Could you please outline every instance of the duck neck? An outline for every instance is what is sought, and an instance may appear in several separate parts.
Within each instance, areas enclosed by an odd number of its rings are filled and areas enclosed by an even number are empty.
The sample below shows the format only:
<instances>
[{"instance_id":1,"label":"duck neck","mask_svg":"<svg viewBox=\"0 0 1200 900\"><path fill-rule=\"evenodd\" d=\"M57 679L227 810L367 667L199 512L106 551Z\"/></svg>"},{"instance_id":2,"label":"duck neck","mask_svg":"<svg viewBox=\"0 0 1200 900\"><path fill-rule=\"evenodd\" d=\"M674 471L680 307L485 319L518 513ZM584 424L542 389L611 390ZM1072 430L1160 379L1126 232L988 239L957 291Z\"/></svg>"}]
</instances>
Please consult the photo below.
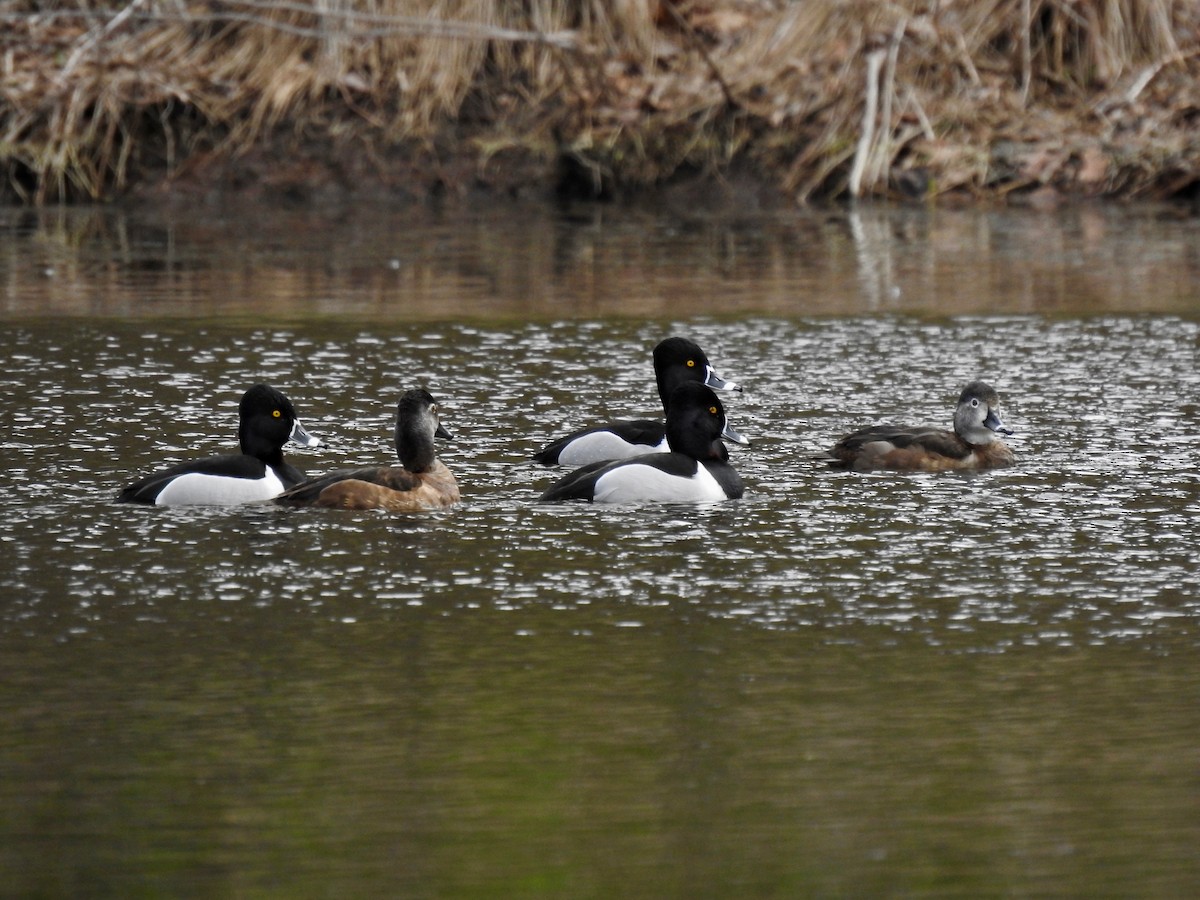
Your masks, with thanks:
<instances>
[{"instance_id":1,"label":"duck neck","mask_svg":"<svg viewBox=\"0 0 1200 900\"><path fill-rule=\"evenodd\" d=\"M428 471L436 461L436 451L432 437L421 427L422 423L401 421L397 424L396 435L396 449L401 465L410 472L418 473Z\"/></svg>"},{"instance_id":2,"label":"duck neck","mask_svg":"<svg viewBox=\"0 0 1200 900\"><path fill-rule=\"evenodd\" d=\"M666 428L667 441L671 451L683 454L695 460L724 460L728 458L728 451L719 438L706 435L703 431L690 426L685 416L668 414Z\"/></svg>"},{"instance_id":3,"label":"duck neck","mask_svg":"<svg viewBox=\"0 0 1200 900\"><path fill-rule=\"evenodd\" d=\"M256 458L271 466L277 466L282 464L283 460L282 442L278 443L271 439L263 436L258 429L252 428L249 422L244 422L239 425L239 443L242 454Z\"/></svg>"},{"instance_id":4,"label":"duck neck","mask_svg":"<svg viewBox=\"0 0 1200 900\"><path fill-rule=\"evenodd\" d=\"M696 380L688 376L680 367L673 366L663 371L658 379L658 389L664 413L668 410L668 399L679 385Z\"/></svg>"}]
</instances>

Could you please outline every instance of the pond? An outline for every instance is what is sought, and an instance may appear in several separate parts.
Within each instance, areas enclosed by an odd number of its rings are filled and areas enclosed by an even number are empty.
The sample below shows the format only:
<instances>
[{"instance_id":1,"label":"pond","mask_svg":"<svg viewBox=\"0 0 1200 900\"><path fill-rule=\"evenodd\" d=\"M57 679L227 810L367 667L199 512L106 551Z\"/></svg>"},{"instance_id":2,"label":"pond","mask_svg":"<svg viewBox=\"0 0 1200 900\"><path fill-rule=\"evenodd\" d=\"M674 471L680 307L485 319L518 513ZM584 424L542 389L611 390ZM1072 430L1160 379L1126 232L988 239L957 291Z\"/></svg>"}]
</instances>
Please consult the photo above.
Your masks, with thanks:
<instances>
[{"instance_id":1,"label":"pond","mask_svg":"<svg viewBox=\"0 0 1200 900\"><path fill-rule=\"evenodd\" d=\"M1189 895L1200 889L1200 523L1200 368L1200 221L1167 208L1084 207L1052 213L874 208L776 212L513 207L475 211L215 209L0 211L4 352L0 396L7 488L0 502L0 850L7 894L30 896L608 896ZM394 515L264 507L156 509L113 504L118 488L166 462L231 451L240 393L259 380L284 389L322 446L286 451L308 473L390 461L395 400L409 386L428 387L455 436L438 450L461 484L463 504L441 513ZM752 443L730 453L748 488L743 500L713 505L594 506L535 502L556 474L528 460L549 439L604 418L657 413L650 349L668 334L690 335L745 393L725 397L731 421ZM814 458L851 428L883 421L948 426L959 389L977 377L999 389L1017 466L968 476L835 473Z\"/></svg>"}]
</instances>

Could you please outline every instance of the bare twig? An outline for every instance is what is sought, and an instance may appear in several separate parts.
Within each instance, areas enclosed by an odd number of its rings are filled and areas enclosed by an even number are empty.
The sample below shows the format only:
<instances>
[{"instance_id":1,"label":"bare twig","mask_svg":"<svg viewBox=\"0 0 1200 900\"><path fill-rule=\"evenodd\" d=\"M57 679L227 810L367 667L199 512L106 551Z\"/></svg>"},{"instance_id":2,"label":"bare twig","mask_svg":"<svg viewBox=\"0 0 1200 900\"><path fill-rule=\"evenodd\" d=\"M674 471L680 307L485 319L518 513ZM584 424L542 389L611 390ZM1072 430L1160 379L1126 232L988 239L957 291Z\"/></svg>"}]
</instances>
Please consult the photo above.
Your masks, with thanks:
<instances>
[{"instance_id":1,"label":"bare twig","mask_svg":"<svg viewBox=\"0 0 1200 900\"><path fill-rule=\"evenodd\" d=\"M1142 92L1159 73L1170 64L1187 61L1186 59L1200 55L1200 50L1194 50L1188 53L1176 52L1145 67L1139 74L1125 93L1123 99L1125 103L1130 104L1134 102Z\"/></svg>"},{"instance_id":2,"label":"bare twig","mask_svg":"<svg viewBox=\"0 0 1200 900\"><path fill-rule=\"evenodd\" d=\"M964 36L961 30L955 31L955 42L958 49L961 61L973 85L976 87L982 86L982 80L972 58Z\"/></svg>"},{"instance_id":3,"label":"bare twig","mask_svg":"<svg viewBox=\"0 0 1200 900\"><path fill-rule=\"evenodd\" d=\"M867 64L866 91L860 137L856 149L848 186L851 196L856 198L861 196L862 181L873 144L879 97L879 74L886 55L884 50L880 49L869 52L866 59Z\"/></svg>"},{"instance_id":4,"label":"bare twig","mask_svg":"<svg viewBox=\"0 0 1200 900\"><path fill-rule=\"evenodd\" d=\"M577 33L570 30L546 32L505 28L478 23L336 10L318 11L312 7L289 3L257 3L243 1L240 6L253 10L305 13L326 20L340 19L349 24L338 34L349 39L369 39L402 34L421 37L545 44L567 50L578 49ZM134 0L101 28L89 32L72 54L59 77L70 74L81 62L84 53L126 21L178 24L211 24L232 23L249 24L300 37L323 38L329 35L327 26L307 27L230 7L212 7L205 13L185 12L139 11L145 0ZM0 12L0 22L23 22L35 17L41 23L62 19L77 20L97 17L97 11L74 10L34 14L15 12Z\"/></svg>"},{"instance_id":5,"label":"bare twig","mask_svg":"<svg viewBox=\"0 0 1200 900\"><path fill-rule=\"evenodd\" d=\"M105 23L103 27L94 29L85 36L75 48L56 78L56 85L61 87L75 70L82 60L85 54L94 48L101 40L109 35L118 28L126 21L144 4L145 0L133 0L120 12Z\"/></svg>"},{"instance_id":6,"label":"bare twig","mask_svg":"<svg viewBox=\"0 0 1200 900\"><path fill-rule=\"evenodd\" d=\"M1022 109L1026 107L1032 80L1032 54L1031 43L1032 17L1031 0L1022 0L1021 9L1021 35L1020 44L1021 84L1020 101Z\"/></svg>"},{"instance_id":7,"label":"bare twig","mask_svg":"<svg viewBox=\"0 0 1200 900\"><path fill-rule=\"evenodd\" d=\"M735 99L732 92L721 71L704 46L702 40L693 27L681 13L673 0L660 0L662 6L688 37L689 41L708 67L714 79L720 87L728 105L735 108L739 105Z\"/></svg>"},{"instance_id":8,"label":"bare twig","mask_svg":"<svg viewBox=\"0 0 1200 900\"><path fill-rule=\"evenodd\" d=\"M880 117L880 134L879 139L871 155L868 177L868 187L878 184L890 166L892 151L892 109L895 90L895 77L900 48L908 23L908 19L901 19L891 37L887 50L886 65L883 70L882 101L882 109Z\"/></svg>"},{"instance_id":9,"label":"bare twig","mask_svg":"<svg viewBox=\"0 0 1200 900\"><path fill-rule=\"evenodd\" d=\"M906 102L909 104L916 114L921 127L921 131L924 137L931 142L937 138L929 118L915 91L909 86L905 96Z\"/></svg>"}]
</instances>

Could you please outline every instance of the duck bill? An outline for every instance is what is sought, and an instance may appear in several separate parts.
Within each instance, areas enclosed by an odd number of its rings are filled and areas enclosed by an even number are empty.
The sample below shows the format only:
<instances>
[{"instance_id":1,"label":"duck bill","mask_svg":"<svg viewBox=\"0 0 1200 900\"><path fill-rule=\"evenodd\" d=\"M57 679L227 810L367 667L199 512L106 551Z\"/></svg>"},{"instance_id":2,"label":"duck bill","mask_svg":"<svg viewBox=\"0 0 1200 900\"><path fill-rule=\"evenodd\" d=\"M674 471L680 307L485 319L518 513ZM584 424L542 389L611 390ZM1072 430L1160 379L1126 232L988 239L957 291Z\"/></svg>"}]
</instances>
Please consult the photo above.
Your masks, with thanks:
<instances>
[{"instance_id":1,"label":"duck bill","mask_svg":"<svg viewBox=\"0 0 1200 900\"><path fill-rule=\"evenodd\" d=\"M743 392L743 388L735 382L724 380L710 365L706 367L706 375L704 384L714 390L723 391L732 391Z\"/></svg>"},{"instance_id":2,"label":"duck bill","mask_svg":"<svg viewBox=\"0 0 1200 900\"><path fill-rule=\"evenodd\" d=\"M744 437L734 429L726 422L720 437L739 445L744 446L750 446L749 440Z\"/></svg>"},{"instance_id":3,"label":"duck bill","mask_svg":"<svg viewBox=\"0 0 1200 900\"><path fill-rule=\"evenodd\" d=\"M321 440L307 431L303 426L301 422L297 419L290 434L290 439L301 446L310 447L320 446Z\"/></svg>"},{"instance_id":4,"label":"duck bill","mask_svg":"<svg viewBox=\"0 0 1200 900\"><path fill-rule=\"evenodd\" d=\"M453 439L453 435L439 420L439 422L435 431L435 436L440 437L444 439L451 440Z\"/></svg>"},{"instance_id":5,"label":"duck bill","mask_svg":"<svg viewBox=\"0 0 1200 900\"><path fill-rule=\"evenodd\" d=\"M989 410L988 414L983 423L985 427L1002 435L1011 435L1015 433L1012 430L1005 427L998 414L993 410Z\"/></svg>"}]
</instances>

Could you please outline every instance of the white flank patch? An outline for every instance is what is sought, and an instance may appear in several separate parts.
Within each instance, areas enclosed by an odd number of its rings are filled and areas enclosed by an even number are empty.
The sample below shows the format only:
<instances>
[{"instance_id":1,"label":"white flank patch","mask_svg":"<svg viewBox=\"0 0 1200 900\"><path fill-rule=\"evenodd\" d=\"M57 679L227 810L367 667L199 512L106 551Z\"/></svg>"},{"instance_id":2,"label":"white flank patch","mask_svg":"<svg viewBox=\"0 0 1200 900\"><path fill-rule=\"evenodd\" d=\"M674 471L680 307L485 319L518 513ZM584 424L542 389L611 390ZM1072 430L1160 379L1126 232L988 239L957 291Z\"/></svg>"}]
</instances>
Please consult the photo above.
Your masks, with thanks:
<instances>
[{"instance_id":1,"label":"white flank patch","mask_svg":"<svg viewBox=\"0 0 1200 900\"><path fill-rule=\"evenodd\" d=\"M272 499L284 490L284 486L272 469L268 468L263 478L255 479L238 478L200 473L186 473L175 478L157 496L155 504L160 506L171 505L233 505Z\"/></svg>"},{"instance_id":2,"label":"white flank patch","mask_svg":"<svg viewBox=\"0 0 1200 900\"><path fill-rule=\"evenodd\" d=\"M575 468L595 461L621 459L642 455L648 452L665 452L669 450L665 437L658 446L642 444L630 444L611 432L601 431L586 435L573 441L559 454L559 465Z\"/></svg>"},{"instance_id":3,"label":"white flank patch","mask_svg":"<svg viewBox=\"0 0 1200 900\"><path fill-rule=\"evenodd\" d=\"M630 503L651 501L662 502L716 502L728 499L723 489L704 466L699 466L696 474L689 478L669 474L653 466L638 464L632 464L619 467L598 479L594 493L594 501L602 503Z\"/></svg>"}]
</instances>

